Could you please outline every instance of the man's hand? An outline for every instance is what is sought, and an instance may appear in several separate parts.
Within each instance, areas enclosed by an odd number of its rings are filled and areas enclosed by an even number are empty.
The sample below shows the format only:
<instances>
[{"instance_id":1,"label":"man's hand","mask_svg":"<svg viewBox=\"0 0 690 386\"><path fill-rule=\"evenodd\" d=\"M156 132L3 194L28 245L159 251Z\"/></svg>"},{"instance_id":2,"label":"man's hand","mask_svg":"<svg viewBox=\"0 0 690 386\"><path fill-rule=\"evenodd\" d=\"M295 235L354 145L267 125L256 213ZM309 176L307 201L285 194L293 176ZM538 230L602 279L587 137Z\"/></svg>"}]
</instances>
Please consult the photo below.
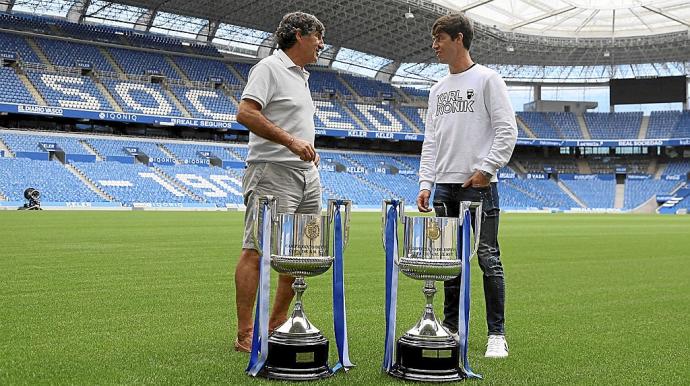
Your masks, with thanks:
<instances>
[{"instance_id":1,"label":"man's hand","mask_svg":"<svg viewBox=\"0 0 690 386\"><path fill-rule=\"evenodd\" d=\"M286 145L290 151L299 156L302 161L312 162L316 160L317 154L315 149L311 143L300 139L295 137L292 137L291 141Z\"/></svg>"},{"instance_id":2,"label":"man's hand","mask_svg":"<svg viewBox=\"0 0 690 386\"><path fill-rule=\"evenodd\" d=\"M478 170L473 173L473 175L461 186L464 188L470 187L475 188L482 188L490 186L490 181Z\"/></svg>"},{"instance_id":3,"label":"man's hand","mask_svg":"<svg viewBox=\"0 0 690 386\"><path fill-rule=\"evenodd\" d=\"M418 210L425 213L430 212L432 210L429 206L430 191L426 189L422 189L424 190L420 190L417 199L416 203L417 201Z\"/></svg>"}]
</instances>

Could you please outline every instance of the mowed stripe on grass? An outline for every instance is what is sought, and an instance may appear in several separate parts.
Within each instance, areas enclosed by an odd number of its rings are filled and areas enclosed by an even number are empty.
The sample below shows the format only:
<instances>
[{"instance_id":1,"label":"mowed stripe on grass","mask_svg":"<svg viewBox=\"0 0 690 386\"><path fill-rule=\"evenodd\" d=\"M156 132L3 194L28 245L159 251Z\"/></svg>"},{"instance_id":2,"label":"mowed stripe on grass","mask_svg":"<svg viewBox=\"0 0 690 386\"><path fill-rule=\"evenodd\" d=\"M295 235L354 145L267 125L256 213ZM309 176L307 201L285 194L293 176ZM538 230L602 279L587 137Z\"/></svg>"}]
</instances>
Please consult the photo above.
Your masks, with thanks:
<instances>
[{"instance_id":1,"label":"mowed stripe on grass","mask_svg":"<svg viewBox=\"0 0 690 386\"><path fill-rule=\"evenodd\" d=\"M234 299L234 269L241 245L242 213L212 212L43 212L0 212L0 308L0 384L67 383L85 384L134 383L246 383L252 381L243 373L248 357L231 350L235 322ZM690 333L686 317L690 314L690 216L589 215L539 215L505 214L502 218L500 239L507 284L507 334L511 351L508 360L483 359L486 329L480 269L473 263L470 357L474 370L484 375L484 384L624 383L683 384L690 373ZM320 383L398 384L380 371L383 348L384 261L380 231L380 214L355 212L352 219L351 242L346 253L346 289L351 356L357 368ZM331 358L335 359L331 304L331 271L309 280L304 304L311 320L331 341ZM423 309L422 282L401 276L398 307L398 337L414 324ZM436 315L442 316L442 284L437 282Z\"/></svg>"}]
</instances>

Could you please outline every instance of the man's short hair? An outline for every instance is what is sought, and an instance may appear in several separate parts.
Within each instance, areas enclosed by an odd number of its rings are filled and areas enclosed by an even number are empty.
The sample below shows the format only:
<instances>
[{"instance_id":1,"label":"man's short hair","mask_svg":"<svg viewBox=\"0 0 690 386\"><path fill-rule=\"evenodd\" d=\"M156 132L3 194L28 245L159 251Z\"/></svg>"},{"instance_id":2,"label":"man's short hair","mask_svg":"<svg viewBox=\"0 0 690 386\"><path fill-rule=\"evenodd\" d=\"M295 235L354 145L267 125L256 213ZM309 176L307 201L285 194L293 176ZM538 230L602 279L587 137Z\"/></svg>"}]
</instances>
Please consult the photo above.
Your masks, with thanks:
<instances>
[{"instance_id":1,"label":"man's short hair","mask_svg":"<svg viewBox=\"0 0 690 386\"><path fill-rule=\"evenodd\" d=\"M288 49L294 45L297 40L296 38L298 31L302 37L314 32L317 32L323 35L325 30L324 25L313 15L301 12L293 12L285 15L281 21L274 35L279 48L283 50Z\"/></svg>"},{"instance_id":2,"label":"man's short hair","mask_svg":"<svg viewBox=\"0 0 690 386\"><path fill-rule=\"evenodd\" d=\"M435 36L440 33L443 32L447 33L453 39L457 38L459 32L463 34L463 46L469 51L474 34L472 21L463 14L451 14L442 16L435 21L432 27L432 36Z\"/></svg>"}]
</instances>

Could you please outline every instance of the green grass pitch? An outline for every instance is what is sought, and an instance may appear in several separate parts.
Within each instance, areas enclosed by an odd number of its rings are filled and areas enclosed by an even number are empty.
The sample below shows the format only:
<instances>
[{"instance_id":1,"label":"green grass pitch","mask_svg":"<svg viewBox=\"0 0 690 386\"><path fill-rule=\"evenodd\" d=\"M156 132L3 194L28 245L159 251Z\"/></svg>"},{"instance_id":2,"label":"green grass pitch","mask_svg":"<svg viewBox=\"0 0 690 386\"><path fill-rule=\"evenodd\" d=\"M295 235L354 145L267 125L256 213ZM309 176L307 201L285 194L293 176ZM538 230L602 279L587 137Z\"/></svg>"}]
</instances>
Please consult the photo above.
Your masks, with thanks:
<instances>
[{"instance_id":1,"label":"green grass pitch","mask_svg":"<svg viewBox=\"0 0 690 386\"><path fill-rule=\"evenodd\" d=\"M222 212L43 212L0 212L0 384L269 384L266 380L252 379L243 372L249 356L232 351L235 325L233 273L240 247L242 214ZM507 284L507 335L511 351L507 360L483 359L486 332L480 270L473 262L470 363L485 379L470 384L689 384L690 373L690 216L582 215L540 215L503 214L501 225L501 244ZM379 370L383 353L384 262L380 232L380 214L355 212L352 220L351 243L345 254L346 294L351 357L358 367L319 383L328 384L398 384ZM331 339L331 359L335 358L331 306L331 272L309 280L304 305L313 323ZM398 314L398 336L415 323L423 308L422 283L401 275ZM437 314L441 313L442 293L435 299Z\"/></svg>"}]
</instances>

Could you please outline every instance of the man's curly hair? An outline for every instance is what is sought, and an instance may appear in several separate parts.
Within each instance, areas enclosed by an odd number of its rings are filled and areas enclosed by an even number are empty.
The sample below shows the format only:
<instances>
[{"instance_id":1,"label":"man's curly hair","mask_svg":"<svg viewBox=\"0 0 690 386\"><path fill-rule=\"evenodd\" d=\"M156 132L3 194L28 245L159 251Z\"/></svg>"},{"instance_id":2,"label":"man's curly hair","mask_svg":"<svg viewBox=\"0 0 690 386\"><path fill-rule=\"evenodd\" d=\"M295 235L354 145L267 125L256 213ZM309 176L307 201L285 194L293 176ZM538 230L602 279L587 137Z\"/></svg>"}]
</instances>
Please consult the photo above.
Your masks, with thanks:
<instances>
[{"instance_id":1,"label":"man's curly hair","mask_svg":"<svg viewBox=\"0 0 690 386\"><path fill-rule=\"evenodd\" d=\"M281 21L274 35L279 48L283 50L288 49L296 43L296 36L298 32L303 36L307 35L314 32L319 32L322 36L325 31L324 25L313 15L301 12L293 12L285 15Z\"/></svg>"}]
</instances>

